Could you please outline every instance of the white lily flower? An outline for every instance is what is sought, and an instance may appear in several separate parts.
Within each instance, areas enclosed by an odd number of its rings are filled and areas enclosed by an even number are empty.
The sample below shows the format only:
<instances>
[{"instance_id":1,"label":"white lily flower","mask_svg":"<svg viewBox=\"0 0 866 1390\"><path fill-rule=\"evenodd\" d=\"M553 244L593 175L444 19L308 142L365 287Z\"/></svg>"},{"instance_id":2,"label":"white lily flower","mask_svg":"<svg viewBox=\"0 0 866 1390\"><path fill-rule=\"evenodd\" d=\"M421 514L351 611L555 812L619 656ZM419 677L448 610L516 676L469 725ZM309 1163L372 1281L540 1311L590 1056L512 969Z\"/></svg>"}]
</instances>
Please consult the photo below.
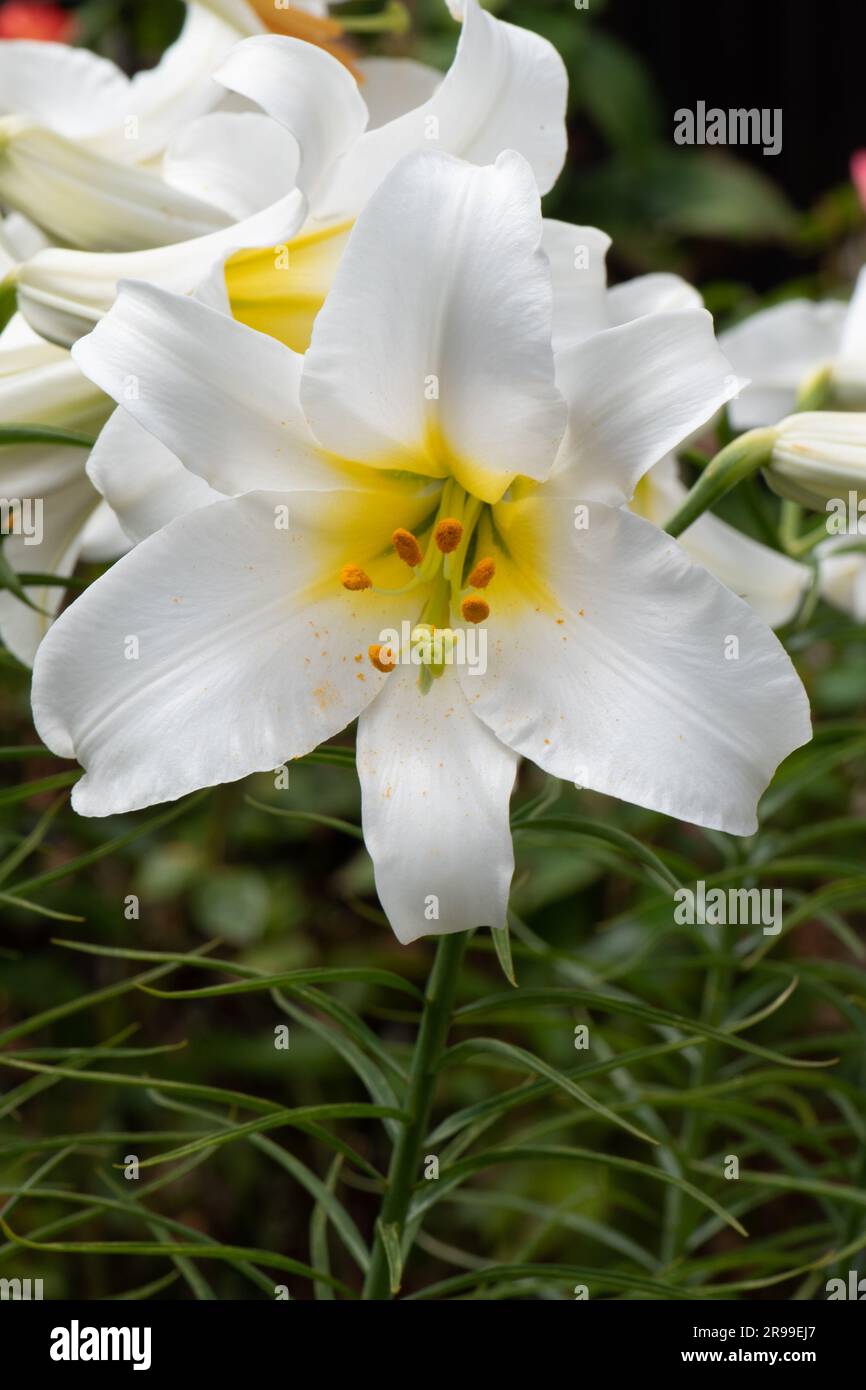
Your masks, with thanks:
<instances>
[{"instance_id":1,"label":"white lily flower","mask_svg":"<svg viewBox=\"0 0 866 1390\"><path fill-rule=\"evenodd\" d=\"M84 49L53 43L4 41L0 45L0 198L65 243L92 249L127 249L155 245L216 228L216 212L187 195L173 194L149 166L179 131L222 99L220 89L211 80L213 72L248 27L241 31L201 4L189 4L183 32L154 69L129 78L111 62ZM161 238L158 223L160 210L167 225Z\"/></svg>"},{"instance_id":2,"label":"white lily flower","mask_svg":"<svg viewBox=\"0 0 866 1390\"><path fill-rule=\"evenodd\" d=\"M850 303L789 301L757 314L721 336L720 342L737 369L753 379L728 409L733 426L738 430L780 423L780 435L772 466L766 475L777 492L808 507L823 509L828 501L842 501L847 507L849 490L861 495L866 461L866 333L866 268L860 271ZM860 621L866 620L866 556L853 552L837 553L845 547L845 539L830 537L814 551L820 563L818 586L822 597ZM794 414L801 388L825 373L829 404L842 409Z\"/></svg>"},{"instance_id":3,"label":"white lily flower","mask_svg":"<svg viewBox=\"0 0 866 1390\"><path fill-rule=\"evenodd\" d=\"M744 834L755 830L755 802L780 759L809 738L808 702L785 652L751 609L687 559L678 545L622 506L642 473L715 412L737 387L703 309L654 314L591 335L553 356L552 293L535 178L523 158L510 151L484 169L433 152L409 157L387 178L357 221L306 358L195 301L145 286L125 286L110 314L74 351L80 367L117 399L131 371L145 387L125 408L193 472L220 491L261 489L193 510L139 544L63 613L39 649L34 672L34 717L47 746L87 767L73 804L88 816L127 811L276 766L307 752L360 716L358 743L365 837L374 859L379 895L399 939L503 922L513 862L507 808L519 754L555 775L692 821ZM381 633L411 624L416 650L419 624L487 632L487 668L399 661Z\"/></svg>"},{"instance_id":4,"label":"white lily flower","mask_svg":"<svg viewBox=\"0 0 866 1390\"><path fill-rule=\"evenodd\" d=\"M145 249L217 230L226 220L222 202L184 189L182 177L174 178L171 165L161 175L158 160L172 149L178 136L195 143L196 119L226 100L226 93L212 78L236 42L274 30L319 47L357 72L343 40L341 26L327 18L327 7L309 0L282 10L265 0L210 0L188 4L184 29L154 69L129 78L111 62L85 50L61 44L0 41L0 199L44 229L53 240L85 250L118 251ZM263 133L257 142L290 168L292 143ZM317 96L324 107L332 97L326 86Z\"/></svg>"},{"instance_id":5,"label":"white lily flower","mask_svg":"<svg viewBox=\"0 0 866 1390\"><path fill-rule=\"evenodd\" d=\"M753 315L720 336L720 344L737 371L749 379L749 384L728 409L733 428L738 431L773 424L795 411L800 390L820 372L827 371L832 401L841 408L866 408L866 268L860 272L850 303L798 300L786 301Z\"/></svg>"},{"instance_id":6,"label":"white lily flower","mask_svg":"<svg viewBox=\"0 0 866 1390\"><path fill-rule=\"evenodd\" d=\"M339 257L349 225L366 198L403 155L414 148L440 148L483 163L511 145L530 158L542 193L551 187L564 161L567 78L561 58L544 38L498 20L467 0L455 60L444 78L419 64L384 58L359 64L362 88L343 64L309 43L277 35L258 34L237 44L213 76L245 109L217 110L190 123L167 150L160 179L148 170L129 170L115 187L103 165L94 177L105 193L116 234L104 246L117 246L135 224L140 240L159 235L159 220L154 211L159 194L188 240L156 250L127 251L125 255L153 256L150 262L55 249L37 254L15 272L19 305L36 330L53 341L71 343L111 305L118 277L147 278L180 290L184 285L167 277L175 263L202 259L198 247L230 249L264 247L257 255L240 256L238 297L251 301L245 318L257 327L256 305L272 305L277 293L300 305L321 299L322 265L331 270ZM280 228L255 223L289 198L297 184L312 214L302 231L303 215ZM196 218L204 209L227 229L197 237ZM92 198L79 212L82 222L99 217L100 200ZM275 267L274 247L285 246L287 266ZM315 309L298 310L307 336ZM142 178L140 202L130 182Z\"/></svg>"}]
</instances>

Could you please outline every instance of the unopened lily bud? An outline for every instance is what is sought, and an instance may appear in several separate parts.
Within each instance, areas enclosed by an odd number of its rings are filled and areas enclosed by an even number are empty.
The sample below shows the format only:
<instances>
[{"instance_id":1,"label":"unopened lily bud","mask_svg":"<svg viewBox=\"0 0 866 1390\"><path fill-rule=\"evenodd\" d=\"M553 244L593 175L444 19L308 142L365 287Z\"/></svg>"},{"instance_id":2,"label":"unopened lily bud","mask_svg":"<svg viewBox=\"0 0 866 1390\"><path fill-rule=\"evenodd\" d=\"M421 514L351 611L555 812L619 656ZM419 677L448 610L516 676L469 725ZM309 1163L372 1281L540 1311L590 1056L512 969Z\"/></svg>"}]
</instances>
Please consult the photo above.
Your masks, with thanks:
<instances>
[{"instance_id":1,"label":"unopened lily bud","mask_svg":"<svg viewBox=\"0 0 866 1390\"><path fill-rule=\"evenodd\" d=\"M852 492L866 497L866 413L820 411L799 413L785 418L776 428L770 461L764 472L768 483L778 495L815 510L824 511L828 503Z\"/></svg>"}]
</instances>

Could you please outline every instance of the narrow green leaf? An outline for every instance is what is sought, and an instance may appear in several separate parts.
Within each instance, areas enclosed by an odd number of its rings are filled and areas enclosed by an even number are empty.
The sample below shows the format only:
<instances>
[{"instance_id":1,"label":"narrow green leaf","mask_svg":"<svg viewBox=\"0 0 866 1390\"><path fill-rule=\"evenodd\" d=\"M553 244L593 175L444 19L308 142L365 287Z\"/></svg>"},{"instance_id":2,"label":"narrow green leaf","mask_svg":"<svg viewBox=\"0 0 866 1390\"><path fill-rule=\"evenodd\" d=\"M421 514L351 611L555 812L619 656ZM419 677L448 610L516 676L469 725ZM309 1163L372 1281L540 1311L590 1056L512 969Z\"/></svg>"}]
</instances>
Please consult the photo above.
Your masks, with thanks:
<instances>
[{"instance_id":1,"label":"narrow green leaf","mask_svg":"<svg viewBox=\"0 0 866 1390\"><path fill-rule=\"evenodd\" d=\"M81 775L80 771L76 770L54 774L45 778L17 785L0 791L0 807L8 806L37 795L61 788L69 787L79 779Z\"/></svg>"},{"instance_id":2,"label":"narrow green leaf","mask_svg":"<svg viewBox=\"0 0 866 1390\"><path fill-rule=\"evenodd\" d=\"M362 1102L315 1105L283 1109L245 1123L228 1125L224 1128L195 1138L176 1148L139 1161L139 1167L143 1169L175 1160L274 1128L290 1127L305 1128L309 1122L345 1118L375 1119L387 1114L394 1118L408 1118L399 1111Z\"/></svg>"},{"instance_id":3,"label":"narrow green leaf","mask_svg":"<svg viewBox=\"0 0 866 1390\"><path fill-rule=\"evenodd\" d=\"M409 994L418 999L422 998L420 991L408 981L392 972L364 967L323 967L297 970L269 976L263 976L238 982L177 991L165 991L142 986L144 992L166 999L181 999L223 997L297 985L351 981L380 986Z\"/></svg>"},{"instance_id":4,"label":"narrow green leaf","mask_svg":"<svg viewBox=\"0 0 866 1390\"><path fill-rule=\"evenodd\" d=\"M399 1229L396 1223L385 1223L378 1219L376 1224L385 1252L388 1265L390 1286L391 1293L395 1295L399 1292L402 1280L402 1256L400 1234Z\"/></svg>"},{"instance_id":5,"label":"narrow green leaf","mask_svg":"<svg viewBox=\"0 0 866 1390\"><path fill-rule=\"evenodd\" d=\"M246 804L259 811L288 820L321 826L339 831L363 842L363 832L361 827L345 820L313 812L276 807L247 794L244 799Z\"/></svg>"},{"instance_id":6,"label":"narrow green leaf","mask_svg":"<svg viewBox=\"0 0 866 1390\"><path fill-rule=\"evenodd\" d=\"M478 1052L485 1052L500 1056L529 1073L542 1075L583 1105L609 1122L647 1143L655 1145L659 1141L620 1117L567 1076L535 1054L513 1044L495 1038L475 1038L460 1045L461 1056L470 1056ZM451 1058L456 1049L451 1049Z\"/></svg>"},{"instance_id":7,"label":"narrow green leaf","mask_svg":"<svg viewBox=\"0 0 866 1390\"><path fill-rule=\"evenodd\" d=\"M164 1246L158 1242L119 1241L115 1242L75 1242L43 1243L30 1240L13 1232L1 1218L0 1227L9 1240L22 1247L52 1253L154 1256L170 1257L179 1253L188 1259L214 1259L235 1264L244 1261L286 1271L312 1281L318 1279L331 1284L337 1291L351 1298L356 1296L346 1285L332 1276L279 1253L252 1248L227 1245L197 1245L189 1244Z\"/></svg>"},{"instance_id":8,"label":"narrow green leaf","mask_svg":"<svg viewBox=\"0 0 866 1390\"><path fill-rule=\"evenodd\" d=\"M507 981L516 989L517 983L512 956L509 927L507 920L502 927L491 927L491 935L500 967Z\"/></svg>"},{"instance_id":9,"label":"narrow green leaf","mask_svg":"<svg viewBox=\"0 0 866 1390\"><path fill-rule=\"evenodd\" d=\"M184 814L209 794L209 788L196 794L139 824L108 842L75 858L52 870L13 885L9 891L20 895L53 883L112 854L146 834L169 823ZM73 781L82 774L68 774Z\"/></svg>"},{"instance_id":10,"label":"narrow green leaf","mask_svg":"<svg viewBox=\"0 0 866 1390\"><path fill-rule=\"evenodd\" d=\"M91 449L94 445L95 439L81 433L41 424L17 423L0 426L0 446L38 444L64 444L74 447Z\"/></svg>"}]
</instances>

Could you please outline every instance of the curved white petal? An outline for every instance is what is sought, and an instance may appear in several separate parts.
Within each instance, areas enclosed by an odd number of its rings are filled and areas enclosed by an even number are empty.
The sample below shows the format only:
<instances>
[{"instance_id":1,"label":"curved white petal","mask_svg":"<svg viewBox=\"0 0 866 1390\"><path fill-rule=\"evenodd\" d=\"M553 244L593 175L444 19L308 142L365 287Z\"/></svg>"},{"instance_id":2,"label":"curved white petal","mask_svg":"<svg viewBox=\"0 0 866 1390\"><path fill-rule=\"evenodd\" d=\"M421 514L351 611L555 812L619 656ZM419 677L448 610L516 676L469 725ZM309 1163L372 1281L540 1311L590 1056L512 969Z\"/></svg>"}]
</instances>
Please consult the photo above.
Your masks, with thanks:
<instances>
[{"instance_id":1,"label":"curved white petal","mask_svg":"<svg viewBox=\"0 0 866 1390\"><path fill-rule=\"evenodd\" d=\"M91 147L114 158L144 162L162 152L178 131L217 104L222 96L221 88L212 80L215 70L248 27L239 29L243 15L219 17L208 4L187 3L185 23L179 36L166 50L154 68L139 72L131 79L122 105L112 122L102 127L96 137L90 141Z\"/></svg>"},{"instance_id":2,"label":"curved white petal","mask_svg":"<svg viewBox=\"0 0 866 1390\"><path fill-rule=\"evenodd\" d=\"M232 494L259 488L346 487L346 478L325 460L309 432L298 402L302 358L283 345L186 296L173 295L154 286L130 282L121 285L116 303L91 334L75 343L72 356L83 371L187 466L221 493Z\"/></svg>"},{"instance_id":3,"label":"curved white petal","mask_svg":"<svg viewBox=\"0 0 866 1390\"><path fill-rule=\"evenodd\" d=\"M751 538L712 514L705 513L679 537L679 542L692 560L704 567L734 593L745 600L770 627L779 627L793 618L811 581L811 569ZM675 459L668 457L643 477L631 505L635 512L663 528L685 498L687 490L677 477Z\"/></svg>"},{"instance_id":4,"label":"curved white petal","mask_svg":"<svg viewBox=\"0 0 866 1390\"><path fill-rule=\"evenodd\" d=\"M831 302L817 303L793 299L759 312L720 336L720 345L737 373L750 379L749 384L728 408L732 427L739 431L762 425L771 425L795 409L798 389L811 374L835 359L841 341L846 312L845 305Z\"/></svg>"},{"instance_id":5,"label":"curved white petal","mask_svg":"<svg viewBox=\"0 0 866 1390\"><path fill-rule=\"evenodd\" d=\"M19 307L37 333L48 339L68 346L90 330L113 303L120 279L140 279L183 294L191 290L229 253L242 247L281 246L298 231L305 217L305 201L297 189L266 210L211 235L147 251L112 254L92 253L51 248L39 253L15 271Z\"/></svg>"},{"instance_id":6,"label":"curved white petal","mask_svg":"<svg viewBox=\"0 0 866 1390\"><path fill-rule=\"evenodd\" d=\"M36 223L59 241L87 251L135 251L206 235L225 225L227 214L180 189L169 186L156 173L106 158L46 128L12 118L0 122L0 200Z\"/></svg>"},{"instance_id":7,"label":"curved white petal","mask_svg":"<svg viewBox=\"0 0 866 1390\"><path fill-rule=\"evenodd\" d=\"M72 139L86 139L114 120L123 108L128 94L129 81L115 64L85 49L58 43L30 41L5 41L0 44L0 114L27 116Z\"/></svg>"},{"instance_id":8,"label":"curved white petal","mask_svg":"<svg viewBox=\"0 0 866 1390\"><path fill-rule=\"evenodd\" d=\"M680 276L665 272L654 272L631 279L611 288L608 293L609 326L622 324L647 314L688 309L698 309L704 306L699 292Z\"/></svg>"},{"instance_id":9,"label":"curved white petal","mask_svg":"<svg viewBox=\"0 0 866 1390\"><path fill-rule=\"evenodd\" d=\"M73 805L83 816L126 812L273 767L307 752L345 727L376 694L385 678L366 661L367 633L395 623L399 601L369 593L350 594L338 584L346 533L368 521L356 495L253 493L192 511L141 543L84 592L54 625L38 652L33 681L33 715L41 737L58 755L77 758L88 771L73 792ZM290 506L290 530L275 525L279 507Z\"/></svg>"},{"instance_id":10,"label":"curved white petal","mask_svg":"<svg viewBox=\"0 0 866 1390\"><path fill-rule=\"evenodd\" d=\"M378 896L398 939L405 944L425 935L468 930L480 925L503 927L514 863L509 820L509 805L518 759L472 713L452 668L433 681L425 695L418 688L418 668L399 665L389 675L382 691L360 716L357 740L357 766L362 789L364 838L374 863Z\"/></svg>"},{"instance_id":11,"label":"curved white petal","mask_svg":"<svg viewBox=\"0 0 866 1390\"><path fill-rule=\"evenodd\" d=\"M3 218L0 227L0 270L5 274L12 264L23 261L50 245L50 241L41 229L19 213L12 212Z\"/></svg>"},{"instance_id":12,"label":"curved white petal","mask_svg":"<svg viewBox=\"0 0 866 1390\"><path fill-rule=\"evenodd\" d=\"M3 539L3 558L17 574L54 574L65 577L73 572L81 550L82 533L99 500L85 473L85 451L50 445L29 445L25 447L6 446L0 449L0 494L5 500L16 499L22 504L22 523ZM24 588L36 610L7 590L0 591L0 637L14 656L26 665L32 664L35 654L66 594L65 588L40 585Z\"/></svg>"},{"instance_id":13,"label":"curved white petal","mask_svg":"<svg viewBox=\"0 0 866 1390\"><path fill-rule=\"evenodd\" d=\"M76 446L42 443L0 446L0 499L21 503L24 525L19 524L3 541L3 559L18 573L71 574L79 555L82 530L100 500L86 477L87 450ZM67 352L32 337L15 337L22 345L0 350L0 425L29 423L95 434L106 417L111 402L80 373ZM39 613L7 591L0 592L0 636L17 658L29 665L49 623L65 597L65 589L37 585L27 590Z\"/></svg>"},{"instance_id":14,"label":"curved white petal","mask_svg":"<svg viewBox=\"0 0 866 1390\"><path fill-rule=\"evenodd\" d=\"M497 507L495 519L518 571L510 578L506 559L489 589L492 608L487 675L475 681L460 673L470 706L501 740L554 774L587 787L696 823L744 835L756 830L756 803L779 761L810 738L808 702L784 648L749 607L691 561L678 544L630 512L589 503L587 528L578 529L570 506L537 490L535 497Z\"/></svg>"},{"instance_id":15,"label":"curved white petal","mask_svg":"<svg viewBox=\"0 0 866 1390\"><path fill-rule=\"evenodd\" d=\"M848 537L824 541L815 553L820 561L819 584L822 597L834 606L848 613L859 623L866 623L866 557L861 553L833 553L851 541Z\"/></svg>"},{"instance_id":16,"label":"curved white petal","mask_svg":"<svg viewBox=\"0 0 866 1390\"><path fill-rule=\"evenodd\" d=\"M549 268L539 246L542 231L537 190L527 162L511 151L485 169L433 152L410 156L392 173L361 214L350 237L325 305L316 318L311 345L305 357L301 389L302 406L319 441L330 451L358 462L441 476L450 471L465 488L484 500L497 500L517 472L540 479L549 472L564 426L565 406L555 386L550 342L552 301Z\"/></svg>"},{"instance_id":17,"label":"curved white petal","mask_svg":"<svg viewBox=\"0 0 866 1390\"><path fill-rule=\"evenodd\" d=\"M298 147L290 133L264 114L256 112L212 112L191 123L169 148L163 163L163 174L167 183L213 205L238 220L252 215L290 193L297 184Z\"/></svg>"},{"instance_id":18,"label":"curved white petal","mask_svg":"<svg viewBox=\"0 0 866 1390\"><path fill-rule=\"evenodd\" d=\"M263 32L264 26L248 0L198 0L199 7L212 13L242 36ZM306 7L297 0L293 1L300 8Z\"/></svg>"},{"instance_id":19,"label":"curved white petal","mask_svg":"<svg viewBox=\"0 0 866 1390\"><path fill-rule=\"evenodd\" d=\"M649 314L598 334L556 355L556 380L569 406L569 426L556 463L555 488L617 505L630 497L639 478L655 463L705 422L743 386L715 341L711 316L703 309Z\"/></svg>"},{"instance_id":20,"label":"curved white petal","mask_svg":"<svg viewBox=\"0 0 866 1390\"><path fill-rule=\"evenodd\" d=\"M298 185L308 196L339 157L354 146L367 122L368 112L355 81L346 67L329 53L302 40L278 35L261 35L246 39L234 48L215 76L225 87L253 101L294 136L299 150Z\"/></svg>"},{"instance_id":21,"label":"curved white petal","mask_svg":"<svg viewBox=\"0 0 866 1390\"><path fill-rule=\"evenodd\" d=\"M539 35L496 19L473 0L467 0L459 42L453 63L438 88L423 105L363 135L335 171L333 181L321 195L314 210L320 216L343 216L357 211L397 162L411 151L433 147L481 165L494 161L503 150L515 149L528 159L542 194L552 187L565 161L567 74L556 48Z\"/></svg>"},{"instance_id":22,"label":"curved white petal","mask_svg":"<svg viewBox=\"0 0 866 1390\"><path fill-rule=\"evenodd\" d=\"M376 129L427 102L441 84L443 75L441 71L413 59L390 57L363 58L357 65L362 77L362 95L369 114L368 130Z\"/></svg>"},{"instance_id":23,"label":"curved white petal","mask_svg":"<svg viewBox=\"0 0 866 1390\"><path fill-rule=\"evenodd\" d=\"M89 477L117 518L129 540L137 543L175 518L199 507L223 499L224 495L211 488L207 482L184 466L176 456L123 409L118 407L107 422L90 454L87 467Z\"/></svg>"},{"instance_id":24,"label":"curved white petal","mask_svg":"<svg viewBox=\"0 0 866 1390\"><path fill-rule=\"evenodd\" d=\"M593 227L579 226L545 218L543 222L542 247L549 260L553 290L553 317L552 340L554 352L558 353L609 326L606 283L606 254L610 244L610 236Z\"/></svg>"},{"instance_id":25,"label":"curved white petal","mask_svg":"<svg viewBox=\"0 0 866 1390\"><path fill-rule=\"evenodd\" d=\"M19 346L4 344L0 356L0 424L38 424L84 432L102 425L110 410L110 403L103 394L77 367L68 352L34 336L28 341L23 336L18 338Z\"/></svg>"}]
</instances>

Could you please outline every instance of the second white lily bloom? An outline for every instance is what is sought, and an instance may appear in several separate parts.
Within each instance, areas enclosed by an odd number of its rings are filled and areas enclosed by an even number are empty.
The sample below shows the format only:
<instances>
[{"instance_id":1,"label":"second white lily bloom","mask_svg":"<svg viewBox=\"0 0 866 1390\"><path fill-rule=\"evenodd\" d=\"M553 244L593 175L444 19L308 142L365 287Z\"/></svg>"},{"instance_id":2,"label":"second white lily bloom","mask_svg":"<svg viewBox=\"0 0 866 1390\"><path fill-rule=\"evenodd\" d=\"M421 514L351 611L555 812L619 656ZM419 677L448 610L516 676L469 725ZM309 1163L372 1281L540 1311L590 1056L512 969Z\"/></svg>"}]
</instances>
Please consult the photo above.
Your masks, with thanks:
<instances>
[{"instance_id":1,"label":"second white lily bloom","mask_svg":"<svg viewBox=\"0 0 866 1390\"><path fill-rule=\"evenodd\" d=\"M63 614L39 649L34 675L34 712L40 735L53 750L86 766L73 801L83 815L133 810L300 757L359 717L358 745L365 837L375 864L379 896L400 939L503 922L513 864L507 808L519 754L559 777L701 824L747 835L756 828L755 803L779 761L811 736L806 696L782 646L750 608L688 559L678 545L623 506L646 471L709 418L741 386L714 341L710 316L698 308L647 315L552 349L553 293L535 179L527 161L509 151L485 169L433 152L408 157L384 182L358 219L305 358L201 304L145 286L125 286L111 314L74 351L81 368L209 486L240 495L192 510L138 545ZM488 635L485 673L457 665L395 663L379 639L405 622L441 628L475 624ZM137 401L123 398L129 373L141 383Z\"/></svg>"}]
</instances>

